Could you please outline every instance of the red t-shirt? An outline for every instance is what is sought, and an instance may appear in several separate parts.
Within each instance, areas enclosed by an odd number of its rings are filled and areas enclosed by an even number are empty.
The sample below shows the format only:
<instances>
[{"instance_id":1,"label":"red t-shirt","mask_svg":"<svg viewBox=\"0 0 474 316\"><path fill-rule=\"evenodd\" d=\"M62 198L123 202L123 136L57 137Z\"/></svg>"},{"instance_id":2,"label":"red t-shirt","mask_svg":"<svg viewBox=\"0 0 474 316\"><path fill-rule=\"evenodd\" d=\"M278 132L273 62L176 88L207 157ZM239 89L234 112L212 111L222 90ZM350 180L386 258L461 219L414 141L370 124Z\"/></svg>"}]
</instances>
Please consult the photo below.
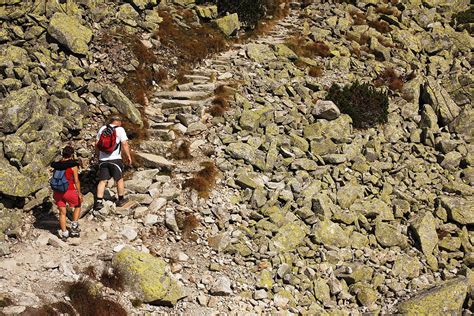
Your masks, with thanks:
<instances>
[{"instance_id":1,"label":"red t-shirt","mask_svg":"<svg viewBox=\"0 0 474 316\"><path fill-rule=\"evenodd\" d=\"M74 181L74 173L72 169L73 168L68 168L67 170L66 168L65 174L66 178L68 181L69 182L68 191L71 190L76 190L76 189Z\"/></svg>"}]
</instances>

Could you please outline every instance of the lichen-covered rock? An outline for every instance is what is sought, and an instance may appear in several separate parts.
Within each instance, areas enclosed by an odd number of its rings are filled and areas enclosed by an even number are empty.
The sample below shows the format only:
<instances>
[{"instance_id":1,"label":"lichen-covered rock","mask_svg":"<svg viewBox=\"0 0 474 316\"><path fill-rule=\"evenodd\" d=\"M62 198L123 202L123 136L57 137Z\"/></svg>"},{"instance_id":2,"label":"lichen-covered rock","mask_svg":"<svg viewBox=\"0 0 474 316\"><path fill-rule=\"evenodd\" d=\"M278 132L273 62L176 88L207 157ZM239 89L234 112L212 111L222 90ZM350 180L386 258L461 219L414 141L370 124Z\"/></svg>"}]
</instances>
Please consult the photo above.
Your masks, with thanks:
<instances>
[{"instance_id":1,"label":"lichen-covered rock","mask_svg":"<svg viewBox=\"0 0 474 316\"><path fill-rule=\"evenodd\" d=\"M436 222L434 217L431 212L427 212L419 215L412 223L411 226L414 232L419 243L420 248L427 258L432 268L436 269L437 261L432 253L438 242L438 236L436 230Z\"/></svg>"},{"instance_id":2,"label":"lichen-covered rock","mask_svg":"<svg viewBox=\"0 0 474 316\"><path fill-rule=\"evenodd\" d=\"M111 106L115 107L119 112L127 117L132 123L136 124L140 127L143 127L143 122L141 118L141 114L135 105L131 102L129 98L127 98L117 86L113 85L109 85L103 90L102 95L103 99Z\"/></svg>"},{"instance_id":3,"label":"lichen-covered rock","mask_svg":"<svg viewBox=\"0 0 474 316\"><path fill-rule=\"evenodd\" d=\"M337 247L342 248L349 246L351 241L350 241L348 232L342 228L339 224L333 222L328 219L324 219L323 221L320 221L313 227L312 234L314 237L315 241L324 245Z\"/></svg>"},{"instance_id":4,"label":"lichen-covered rock","mask_svg":"<svg viewBox=\"0 0 474 316\"><path fill-rule=\"evenodd\" d=\"M301 222L292 222L294 223L289 223L281 227L275 237L273 237L272 241L276 248L283 252L288 251L295 249L298 245L302 243L306 235L306 231L307 229L305 224Z\"/></svg>"},{"instance_id":5,"label":"lichen-covered rock","mask_svg":"<svg viewBox=\"0 0 474 316\"><path fill-rule=\"evenodd\" d=\"M0 132L10 133L14 132L24 123L33 116L33 112L43 112L44 107L45 105L40 95L34 87L35 86L29 86L13 92L0 102Z\"/></svg>"},{"instance_id":6,"label":"lichen-covered rock","mask_svg":"<svg viewBox=\"0 0 474 316\"><path fill-rule=\"evenodd\" d=\"M209 6L196 6L196 10L198 14L201 18L208 19L212 19L217 17L218 13L218 9L216 5L211 5Z\"/></svg>"},{"instance_id":7,"label":"lichen-covered rock","mask_svg":"<svg viewBox=\"0 0 474 316\"><path fill-rule=\"evenodd\" d=\"M451 129L457 133L464 135L469 140L474 140L474 109L470 108L466 106L461 112L457 118L452 121L449 125Z\"/></svg>"},{"instance_id":8,"label":"lichen-covered rock","mask_svg":"<svg viewBox=\"0 0 474 316\"><path fill-rule=\"evenodd\" d=\"M217 26L225 35L229 36L233 35L239 30L241 25L240 24L239 18L237 13L232 13L234 14L231 14L215 20L215 22Z\"/></svg>"},{"instance_id":9,"label":"lichen-covered rock","mask_svg":"<svg viewBox=\"0 0 474 316\"><path fill-rule=\"evenodd\" d=\"M130 291L135 293L138 299L146 303L165 305L174 305L185 296L184 292L181 286L172 278L167 270L167 264L161 259L145 253L137 251L131 248L126 247L113 256L112 263L113 267L123 276L125 288Z\"/></svg>"},{"instance_id":10,"label":"lichen-covered rock","mask_svg":"<svg viewBox=\"0 0 474 316\"><path fill-rule=\"evenodd\" d=\"M400 229L394 226L387 223L381 222L376 222L375 233L376 238L380 245L384 247L389 247L398 246L404 249L408 245L408 241L406 236L401 233Z\"/></svg>"},{"instance_id":11,"label":"lichen-covered rock","mask_svg":"<svg viewBox=\"0 0 474 316\"><path fill-rule=\"evenodd\" d=\"M247 46L247 56L252 60L258 63L262 63L268 61L276 59L276 57L273 51L270 46L263 44L256 44L252 43Z\"/></svg>"},{"instance_id":12,"label":"lichen-covered rock","mask_svg":"<svg viewBox=\"0 0 474 316\"><path fill-rule=\"evenodd\" d=\"M333 120L340 116L340 114L341 114L339 109L332 101L318 100L314 106L313 108L312 106L311 112L316 118L320 118L328 120Z\"/></svg>"},{"instance_id":13,"label":"lichen-covered rock","mask_svg":"<svg viewBox=\"0 0 474 316\"><path fill-rule=\"evenodd\" d=\"M3 234L8 234L16 232L17 230L21 225L22 219L22 213L18 211L13 210L9 210L0 208L0 236L3 236ZM0 172L2 171L0 168Z\"/></svg>"},{"instance_id":14,"label":"lichen-covered rock","mask_svg":"<svg viewBox=\"0 0 474 316\"><path fill-rule=\"evenodd\" d=\"M337 192L337 202L343 209L347 209L348 208L353 204L356 199L361 198L364 196L364 187L356 183L350 183L340 188Z\"/></svg>"},{"instance_id":15,"label":"lichen-covered rock","mask_svg":"<svg viewBox=\"0 0 474 316\"><path fill-rule=\"evenodd\" d=\"M0 69L8 67L12 67L15 65L23 65L27 64L30 60L28 53L25 49L13 45L9 45L4 47L0 50Z\"/></svg>"},{"instance_id":16,"label":"lichen-covered rock","mask_svg":"<svg viewBox=\"0 0 474 316\"><path fill-rule=\"evenodd\" d=\"M292 60L296 60L298 57L294 51L284 44L276 44L274 48L275 50L275 52L278 57L285 58Z\"/></svg>"},{"instance_id":17,"label":"lichen-covered rock","mask_svg":"<svg viewBox=\"0 0 474 316\"><path fill-rule=\"evenodd\" d=\"M470 197L466 198L458 197L441 197L441 204L446 210L450 219L460 224L465 225L469 225L474 224L474 198Z\"/></svg>"},{"instance_id":18,"label":"lichen-covered rock","mask_svg":"<svg viewBox=\"0 0 474 316\"><path fill-rule=\"evenodd\" d=\"M455 103L446 90L432 77L428 77L428 78L423 87L421 97L424 102L431 105L438 116L439 121L442 125L446 125L453 121L459 114L460 110L459 106Z\"/></svg>"},{"instance_id":19,"label":"lichen-covered rock","mask_svg":"<svg viewBox=\"0 0 474 316\"><path fill-rule=\"evenodd\" d=\"M399 304L397 308L399 312L408 315L443 315L447 313L461 314L462 307L468 290L468 283L465 277L460 277L455 279L445 282L421 293L410 299Z\"/></svg>"},{"instance_id":20,"label":"lichen-covered rock","mask_svg":"<svg viewBox=\"0 0 474 316\"><path fill-rule=\"evenodd\" d=\"M63 13L58 12L53 15L50 21L48 28L48 33L60 43L68 48L73 53L84 55L88 53L88 43L91 41L93 33L88 27L83 26L77 18Z\"/></svg>"}]
</instances>

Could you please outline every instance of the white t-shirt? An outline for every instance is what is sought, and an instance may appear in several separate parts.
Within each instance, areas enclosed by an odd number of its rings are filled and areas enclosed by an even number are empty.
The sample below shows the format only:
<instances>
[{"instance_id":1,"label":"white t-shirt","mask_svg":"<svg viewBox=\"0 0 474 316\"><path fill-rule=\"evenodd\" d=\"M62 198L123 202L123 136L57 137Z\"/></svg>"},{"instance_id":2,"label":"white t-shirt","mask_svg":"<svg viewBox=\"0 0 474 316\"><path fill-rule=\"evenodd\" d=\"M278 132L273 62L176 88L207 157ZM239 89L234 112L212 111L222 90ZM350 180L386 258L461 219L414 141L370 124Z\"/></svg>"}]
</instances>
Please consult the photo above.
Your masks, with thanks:
<instances>
[{"instance_id":1,"label":"white t-shirt","mask_svg":"<svg viewBox=\"0 0 474 316\"><path fill-rule=\"evenodd\" d=\"M121 159L121 146L117 146L117 147L111 154L100 151L99 156L99 160L102 161ZM117 144L121 144L123 142L128 140L128 138L125 131L123 127L119 127L115 128L117 139L116 137L116 142ZM107 126L102 126L99 130L96 138L97 140L98 141L102 132L106 127ZM111 126L115 126L116 125L110 124Z\"/></svg>"}]
</instances>

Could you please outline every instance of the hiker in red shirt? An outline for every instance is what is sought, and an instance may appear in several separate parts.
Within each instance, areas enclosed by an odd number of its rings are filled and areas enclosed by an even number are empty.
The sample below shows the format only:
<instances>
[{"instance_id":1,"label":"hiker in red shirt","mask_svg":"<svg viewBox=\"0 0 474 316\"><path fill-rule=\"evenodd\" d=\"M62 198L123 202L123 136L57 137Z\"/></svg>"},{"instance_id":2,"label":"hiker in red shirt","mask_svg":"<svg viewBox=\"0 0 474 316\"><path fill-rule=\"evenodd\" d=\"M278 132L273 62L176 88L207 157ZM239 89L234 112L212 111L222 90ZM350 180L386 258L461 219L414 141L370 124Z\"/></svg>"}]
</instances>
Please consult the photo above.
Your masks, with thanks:
<instances>
[{"instance_id":1,"label":"hiker in red shirt","mask_svg":"<svg viewBox=\"0 0 474 316\"><path fill-rule=\"evenodd\" d=\"M51 185L54 191L53 197L60 212L59 217L60 230L58 230L58 234L63 240L69 237L79 237L80 231L78 221L80 215L83 198L80 189L80 183L78 173L78 169L79 163L74 158L74 149L70 146L65 146L62 152L62 159L58 162L52 162L51 167L55 169L55 173L63 171L68 184L64 185L64 189L58 190L58 188L52 184ZM70 231L67 230L66 225L66 206L67 204L74 209Z\"/></svg>"}]
</instances>

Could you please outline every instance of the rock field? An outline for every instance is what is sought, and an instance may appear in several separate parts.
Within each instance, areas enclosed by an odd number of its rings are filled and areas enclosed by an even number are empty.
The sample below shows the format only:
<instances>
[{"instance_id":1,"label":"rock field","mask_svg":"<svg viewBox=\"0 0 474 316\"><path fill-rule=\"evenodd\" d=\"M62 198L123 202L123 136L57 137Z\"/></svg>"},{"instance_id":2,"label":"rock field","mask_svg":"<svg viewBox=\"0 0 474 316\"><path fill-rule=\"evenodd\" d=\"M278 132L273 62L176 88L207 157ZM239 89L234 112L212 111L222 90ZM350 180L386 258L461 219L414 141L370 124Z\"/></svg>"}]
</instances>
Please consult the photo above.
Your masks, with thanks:
<instances>
[{"instance_id":1,"label":"rock field","mask_svg":"<svg viewBox=\"0 0 474 316\"><path fill-rule=\"evenodd\" d=\"M237 14L218 17L216 6L196 5L193 0L175 0L168 4L150 0L116 1L35 1L31 8L15 0L0 3L0 236L6 236L0 240L0 315L38 315L41 307L59 302L73 302L64 284L88 279L94 296L113 300L131 315L216 315L220 314L333 315L390 314L423 315L472 315L474 308L474 126L472 56L474 41L468 25L450 23L454 14L469 9L469 1L419 0L393 1L319 1L286 3L292 10L265 33L233 44L228 50L208 57L184 75L184 82L158 82L140 105L120 87L129 72L145 66L129 52L106 44L96 36L120 25L138 34L146 48L160 50L160 39L152 36L162 21L156 8L170 6L180 24L179 7L191 8L197 18L210 19L227 35L235 35L241 26ZM92 210L94 165L92 148L97 127L111 113L120 113L149 136L131 143L137 165L127 172L126 185L129 202L123 207L114 206L112 185L106 192L110 199L101 210ZM80 237L63 242L54 235L57 221L48 185L49 165L65 142L74 144L83 163L82 178L85 196ZM388 122L365 129L355 129L353 119L325 97L332 84L345 85L357 81L375 83L389 95ZM294 43L310 43L322 48L310 56ZM388 68L396 78L386 78Z\"/></svg>"}]
</instances>

